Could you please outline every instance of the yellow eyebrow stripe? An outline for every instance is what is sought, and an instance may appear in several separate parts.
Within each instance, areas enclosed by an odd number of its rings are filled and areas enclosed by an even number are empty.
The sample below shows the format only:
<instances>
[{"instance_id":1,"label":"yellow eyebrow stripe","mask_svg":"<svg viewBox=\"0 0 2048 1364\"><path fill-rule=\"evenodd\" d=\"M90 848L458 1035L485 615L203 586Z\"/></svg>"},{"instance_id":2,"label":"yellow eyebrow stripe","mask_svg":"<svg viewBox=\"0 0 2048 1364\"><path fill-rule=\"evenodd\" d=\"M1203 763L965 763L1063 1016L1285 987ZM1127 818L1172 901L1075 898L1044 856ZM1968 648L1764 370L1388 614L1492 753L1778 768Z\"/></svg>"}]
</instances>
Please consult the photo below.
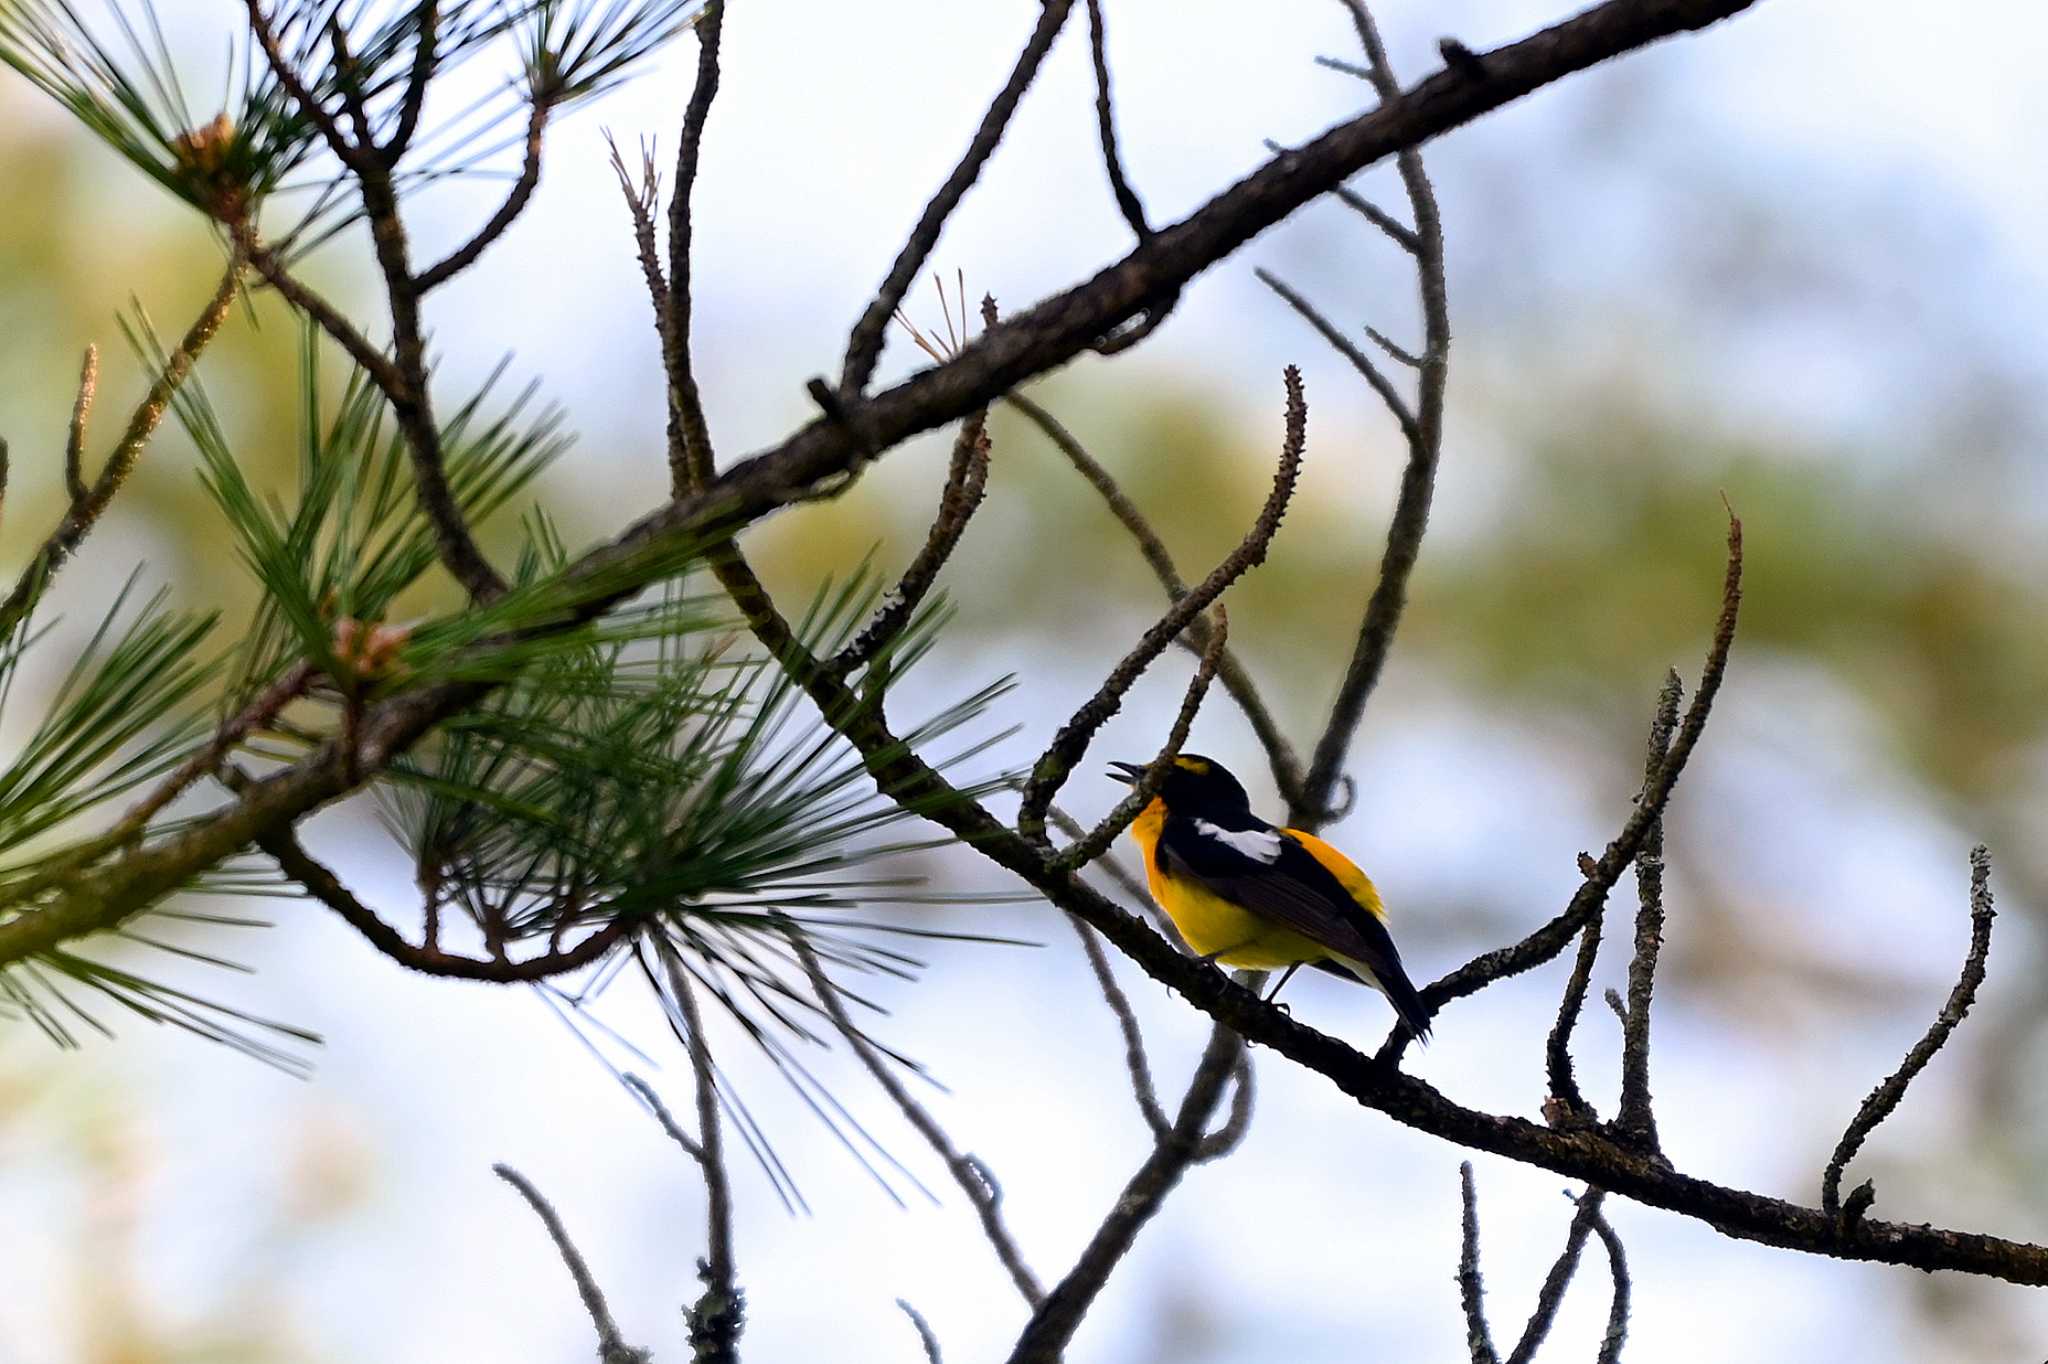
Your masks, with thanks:
<instances>
[{"instance_id":1,"label":"yellow eyebrow stripe","mask_svg":"<svg viewBox=\"0 0 2048 1364\"><path fill-rule=\"evenodd\" d=\"M1376 918L1385 921L1386 915L1380 896L1370 879L1343 853L1314 835L1300 830L1289 828L1281 832L1298 843L1336 878L1343 887L1360 906Z\"/></svg>"}]
</instances>

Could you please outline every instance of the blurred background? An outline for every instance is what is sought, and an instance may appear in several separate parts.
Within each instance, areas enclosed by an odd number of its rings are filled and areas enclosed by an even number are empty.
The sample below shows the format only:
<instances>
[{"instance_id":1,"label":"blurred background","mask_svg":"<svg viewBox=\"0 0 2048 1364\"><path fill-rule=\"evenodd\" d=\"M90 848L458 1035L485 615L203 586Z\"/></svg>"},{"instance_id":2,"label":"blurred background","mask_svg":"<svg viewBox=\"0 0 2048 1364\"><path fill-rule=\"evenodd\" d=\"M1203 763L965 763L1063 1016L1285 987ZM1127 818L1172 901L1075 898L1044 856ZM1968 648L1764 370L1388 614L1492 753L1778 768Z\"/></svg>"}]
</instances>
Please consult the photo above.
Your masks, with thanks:
<instances>
[{"instance_id":1,"label":"blurred background","mask_svg":"<svg viewBox=\"0 0 2048 1364\"><path fill-rule=\"evenodd\" d=\"M2041 913L2048 904L2048 579L2040 318L2048 313L2048 180L2035 144L2048 13L2017 3L1906 7L1877 20L1853 0L1767 0L1744 18L1553 86L1426 149L1445 217L1454 334L1448 434L1435 513L1399 642L1351 758L1358 803L1333 834L1379 881L1414 974L1425 979L1552 916L1626 814L1663 670L1695 678L1717 603L1725 492L1748 528L1745 622L1722 700L1668 818L1668 944L1652 1076L1668 1154L1688 1172L1810 1204L1841 1126L1940 1007L1967 943L1967 847L1989 842L2002 917L1979 1009L1850 1172L1877 1180L1876 1216L2048 1239ZM557 1201L634 1340L678 1358L704 1218L696 1174L554 1013L530 994L408 977L314 906L275 902L274 929L208 941L257 970L222 981L196 965L153 970L326 1036L309 1081L123 1018L118 1039L61 1055L25 1024L0 1028L0 1352L5 1362L586 1360L591 1332L552 1248L489 1163L517 1165ZM762 449L810 415L803 380L836 369L846 331L1009 66L1036 6L904 0L885 6L734 4L696 204L699 372L723 458ZM1309 209L1198 280L1164 330L1132 356L1080 361L1034 390L1122 480L1193 575L1234 544L1263 494L1280 438L1280 367L1303 366L1311 405L1307 473L1271 561L1229 596L1233 640L1301 745L1312 741L1372 585L1404 448L1352 371L1250 277L1265 264L1343 323L1417 338L1412 278L1398 252L1334 202ZM1257 1121L1238 1154L1192 1173L1113 1281L1071 1355L1097 1361L1459 1360L1457 1151L1355 1108L1326 1083L1260 1056ZM446 390L467 391L501 359L565 406L581 440L540 491L578 540L605 536L666 489L657 354L602 131L671 151L695 55L687 38L632 84L559 128L536 205L483 267L433 298ZM1065 923L1030 905L919 910L919 924L1042 943L935 948L923 981L874 985L894 1012L880 1032L931 1066L934 1113L1001 1178L1012 1228L1042 1278L1061 1276L1145 1150L1115 1031ZM799 1179L810 1211L786 1212L759 1169L735 1159L749 1359L921 1359L897 1297L925 1313L953 1361L1001 1357L1024 1312L945 1175L842 1053L814 1058L849 1106L934 1191L895 1203L736 1037L718 1037L734 1079ZM0 428L15 450L4 550L11 574L61 505L60 445L81 347L104 347L102 432L143 384L114 324L132 294L164 327L182 326L219 269L203 224L15 79L0 80L0 156L17 188L0 226ZM1010 671L1022 684L986 727L1023 726L987 763L1024 762L1159 610L1158 586L1097 500L1035 431L997 418L991 495L946 583L961 612L911 699L936 707ZM1630 1359L2039 1359L2048 1307L2028 1290L1785 1254L1625 1203L1609 1207L1635 1270ZM1302 140L1367 103L1361 85L1310 60L1357 53L1341 6L1110 0L1110 41L1127 165L1156 222L1177 218L1263 159L1262 139ZM1076 19L933 261L1016 310L1127 249L1096 158L1086 46ZM245 613L250 599L180 434L167 431L57 599L86 621L139 561L184 604ZM774 584L803 595L874 548L894 567L921 542L948 445L943 432L888 457L845 499L782 516L749 542ZM1534 1116L1563 961L1453 1008L1411 1066L1465 1104ZM1516 1335L1571 1214L1557 1177L1477 1157L1484 1262L1497 1335ZM256 464L291 469L293 325L267 300L209 353L201 372ZM1544 4L1382 3L1396 65L1419 77L1445 33L1483 49L1561 15ZM337 809L308 831L370 901L403 921L416 902L408 868L366 810ZM1190 666L1159 666L1096 747L1101 759L1153 752ZM1124 971L1173 1095L1207 1032L1196 1014ZM1295 1016L1365 1044L1385 1033L1385 1005L1333 981L1296 980ZM429 193L413 209L423 255L466 236L500 191L474 182ZM1604 1266L1591 1252L1544 1359L1590 1358L1608 1306ZM644 1002L622 988L603 1017L652 1052L657 1086L684 1101L689 1066ZM362 242L344 238L308 272L367 319L377 310ZM233 26L227 9L172 0L171 41L203 70ZM1581 1079L1611 1110L1619 1030L1597 1006L1580 1026ZM1259 779L1257 748L1219 691L1193 745ZM921 865L939 888L1001 889L971 857ZM1091 765L1064 798L1088 817L1117 796ZM1621 983L1625 934L1611 940L1595 988ZM1357 184L1390 208L1400 187L1384 169ZM897 334L883 378L924 363ZM910 312L934 330L940 306L921 285Z\"/></svg>"}]
</instances>

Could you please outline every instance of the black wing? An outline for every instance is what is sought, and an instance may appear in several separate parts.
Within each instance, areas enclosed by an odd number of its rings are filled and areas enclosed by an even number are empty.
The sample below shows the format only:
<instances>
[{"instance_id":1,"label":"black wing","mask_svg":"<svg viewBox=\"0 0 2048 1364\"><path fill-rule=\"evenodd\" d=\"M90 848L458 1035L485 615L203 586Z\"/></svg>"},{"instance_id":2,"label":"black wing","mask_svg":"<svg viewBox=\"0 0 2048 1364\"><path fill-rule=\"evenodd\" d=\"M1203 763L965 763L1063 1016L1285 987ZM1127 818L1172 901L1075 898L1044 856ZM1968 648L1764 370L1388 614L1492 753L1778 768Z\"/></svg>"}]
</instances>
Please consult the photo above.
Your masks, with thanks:
<instances>
[{"instance_id":1,"label":"black wing","mask_svg":"<svg viewBox=\"0 0 2048 1364\"><path fill-rule=\"evenodd\" d=\"M1267 826L1229 832L1186 817L1169 817L1164 824L1156 853L1163 872L1187 880L1365 966L1413 1033L1422 1038L1428 1035L1428 1013L1404 970L1398 950L1383 922L1352 897L1335 875L1298 842Z\"/></svg>"}]
</instances>

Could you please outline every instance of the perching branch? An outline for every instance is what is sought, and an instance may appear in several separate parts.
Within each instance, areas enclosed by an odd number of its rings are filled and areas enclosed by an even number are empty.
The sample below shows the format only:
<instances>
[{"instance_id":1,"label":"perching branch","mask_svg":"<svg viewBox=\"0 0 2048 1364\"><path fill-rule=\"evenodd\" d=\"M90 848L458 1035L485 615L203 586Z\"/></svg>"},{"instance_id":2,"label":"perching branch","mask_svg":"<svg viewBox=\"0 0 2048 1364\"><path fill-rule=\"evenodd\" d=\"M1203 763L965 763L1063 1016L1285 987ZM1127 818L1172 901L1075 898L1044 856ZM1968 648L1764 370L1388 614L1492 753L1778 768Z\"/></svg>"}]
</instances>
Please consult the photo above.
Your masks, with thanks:
<instances>
[{"instance_id":1,"label":"perching branch","mask_svg":"<svg viewBox=\"0 0 2048 1364\"><path fill-rule=\"evenodd\" d=\"M1045 811L1099 730L1121 707L1123 697L1164 650L1239 577L1263 561L1292 496L1305 446L1307 413L1298 370L1291 366L1283 373L1287 392L1286 434L1272 490L1244 540L1197 586L1177 600L1112 670L1096 693L1062 726L1036 763L1025 788L1017 824L1028 839L1043 845Z\"/></svg>"},{"instance_id":2,"label":"perching branch","mask_svg":"<svg viewBox=\"0 0 2048 1364\"><path fill-rule=\"evenodd\" d=\"M1968 1012L1984 979L1995 910L1989 883L1990 863L1988 848L1978 844L1970 853L1971 877L1970 901L1972 928L1970 945L1960 977L1928 1030L1910 1050L1901 1065L1865 1098L1826 1165L1822 1185L1822 1208L1833 1217L1847 1213L1838 1189L1845 1169L1877 1126L1897 1108L1911 1082L1949 1039ZM1867 1181L1850 1195L1858 1216L1873 1202L1874 1190ZM1843 1217L1845 1224L1853 1224L1856 1218Z\"/></svg>"}]
</instances>

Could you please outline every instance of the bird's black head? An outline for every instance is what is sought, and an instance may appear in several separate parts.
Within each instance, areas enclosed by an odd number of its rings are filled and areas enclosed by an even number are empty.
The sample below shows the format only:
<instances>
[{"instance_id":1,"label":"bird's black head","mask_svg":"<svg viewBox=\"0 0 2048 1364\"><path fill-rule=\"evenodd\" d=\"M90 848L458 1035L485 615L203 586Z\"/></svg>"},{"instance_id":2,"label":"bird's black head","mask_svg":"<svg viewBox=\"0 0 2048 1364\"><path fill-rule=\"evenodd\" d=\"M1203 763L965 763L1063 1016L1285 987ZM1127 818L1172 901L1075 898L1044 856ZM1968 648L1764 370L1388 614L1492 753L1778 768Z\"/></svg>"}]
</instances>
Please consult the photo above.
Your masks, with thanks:
<instances>
[{"instance_id":1,"label":"bird's black head","mask_svg":"<svg viewBox=\"0 0 2048 1364\"><path fill-rule=\"evenodd\" d=\"M1200 817L1212 817L1247 814L1250 808L1249 797L1240 782L1226 769L1212 760L1194 754L1180 754L1168 769L1159 787L1158 796L1173 814ZM1145 771L1145 766L1119 762L1112 764L1111 779L1134 785Z\"/></svg>"}]
</instances>

